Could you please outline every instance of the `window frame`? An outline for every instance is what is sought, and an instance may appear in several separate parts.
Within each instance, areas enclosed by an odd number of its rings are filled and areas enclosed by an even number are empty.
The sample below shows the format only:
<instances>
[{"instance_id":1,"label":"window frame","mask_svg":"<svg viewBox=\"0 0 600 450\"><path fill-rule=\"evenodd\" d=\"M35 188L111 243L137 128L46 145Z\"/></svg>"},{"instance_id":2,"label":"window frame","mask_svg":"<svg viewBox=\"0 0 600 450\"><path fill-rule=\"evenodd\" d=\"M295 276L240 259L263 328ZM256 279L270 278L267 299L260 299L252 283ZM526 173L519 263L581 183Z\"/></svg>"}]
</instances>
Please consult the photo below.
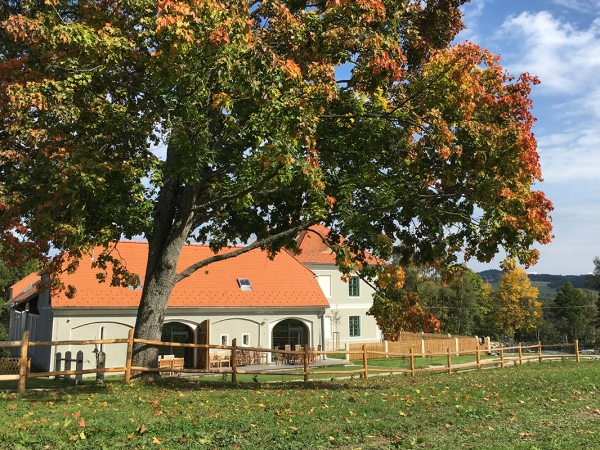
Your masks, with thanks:
<instances>
[{"instance_id":1,"label":"window frame","mask_svg":"<svg viewBox=\"0 0 600 450\"><path fill-rule=\"evenodd\" d=\"M221 334L220 337L220 345L224 346L228 346L229 339L229 335L227 334ZM223 338L225 338L225 343L222 342L224 342Z\"/></svg>"},{"instance_id":2,"label":"window frame","mask_svg":"<svg viewBox=\"0 0 600 450\"><path fill-rule=\"evenodd\" d=\"M361 335L361 317L362 316L359 315L355 316L349 316L349 337L353 338L356 337L360 337ZM353 319L357 319L356 320L357 323L353 323Z\"/></svg>"},{"instance_id":3,"label":"window frame","mask_svg":"<svg viewBox=\"0 0 600 450\"><path fill-rule=\"evenodd\" d=\"M242 345L245 346L250 346L250 333L243 333L242 336ZM245 338L247 338L247 342L244 342Z\"/></svg>"},{"instance_id":4,"label":"window frame","mask_svg":"<svg viewBox=\"0 0 600 450\"><path fill-rule=\"evenodd\" d=\"M349 279L348 284L348 296L351 297L360 297L360 278L357 276L353 276Z\"/></svg>"}]
</instances>

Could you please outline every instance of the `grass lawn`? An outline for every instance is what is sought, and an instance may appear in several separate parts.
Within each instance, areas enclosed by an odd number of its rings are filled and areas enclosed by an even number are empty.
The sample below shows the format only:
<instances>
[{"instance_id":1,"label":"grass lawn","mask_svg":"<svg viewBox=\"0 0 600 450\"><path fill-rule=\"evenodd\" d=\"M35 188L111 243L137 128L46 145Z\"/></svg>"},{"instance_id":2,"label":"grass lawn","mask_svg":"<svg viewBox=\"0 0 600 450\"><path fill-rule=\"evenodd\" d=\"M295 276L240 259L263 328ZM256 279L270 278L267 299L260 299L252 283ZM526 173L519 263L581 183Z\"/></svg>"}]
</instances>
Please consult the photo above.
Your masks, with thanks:
<instances>
[{"instance_id":1,"label":"grass lawn","mask_svg":"<svg viewBox=\"0 0 600 450\"><path fill-rule=\"evenodd\" d=\"M92 382L57 390L29 391L25 394L0 393L0 447L10 449L140 449L214 449L303 449L312 448L371 449L420 448L443 449L467 448L478 449L556 449L597 448L600 440L600 364L596 361L526 363L522 366L451 374L421 374L416 377L396 376L300 383L219 383L187 378L164 378L153 383L110 381L103 387L96 387Z\"/></svg>"}]
</instances>

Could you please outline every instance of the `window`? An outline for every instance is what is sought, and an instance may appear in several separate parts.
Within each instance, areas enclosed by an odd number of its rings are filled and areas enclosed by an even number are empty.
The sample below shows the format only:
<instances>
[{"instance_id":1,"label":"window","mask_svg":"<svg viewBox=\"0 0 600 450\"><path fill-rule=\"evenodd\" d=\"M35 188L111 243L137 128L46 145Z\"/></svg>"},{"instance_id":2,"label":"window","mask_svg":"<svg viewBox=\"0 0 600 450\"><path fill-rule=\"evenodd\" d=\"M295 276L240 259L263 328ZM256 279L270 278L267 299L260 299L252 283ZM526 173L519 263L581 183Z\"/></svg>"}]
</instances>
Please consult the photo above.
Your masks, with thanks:
<instances>
[{"instance_id":1,"label":"window","mask_svg":"<svg viewBox=\"0 0 600 450\"><path fill-rule=\"evenodd\" d=\"M247 346L251 345L250 344L250 334L244 333L246 334L242 334L242 345Z\"/></svg>"},{"instance_id":2,"label":"window","mask_svg":"<svg viewBox=\"0 0 600 450\"><path fill-rule=\"evenodd\" d=\"M359 282L359 278L358 276L354 276L352 277L351 277L348 283L349 291L349 296L352 297L356 297L360 296Z\"/></svg>"},{"instance_id":3,"label":"window","mask_svg":"<svg viewBox=\"0 0 600 450\"><path fill-rule=\"evenodd\" d=\"M220 335L220 341L222 346L227 346L228 344L228 335L224 334L222 335Z\"/></svg>"},{"instance_id":4,"label":"window","mask_svg":"<svg viewBox=\"0 0 600 450\"><path fill-rule=\"evenodd\" d=\"M252 287L249 279L247 278L238 278L237 281L239 286L241 290L252 290Z\"/></svg>"},{"instance_id":5,"label":"window","mask_svg":"<svg viewBox=\"0 0 600 450\"><path fill-rule=\"evenodd\" d=\"M360 316L350 316L349 319L349 336L352 337L359 337L360 335Z\"/></svg>"},{"instance_id":6,"label":"window","mask_svg":"<svg viewBox=\"0 0 600 450\"><path fill-rule=\"evenodd\" d=\"M140 276L137 276L137 284L129 284L128 287L129 290L142 290L142 281Z\"/></svg>"}]
</instances>

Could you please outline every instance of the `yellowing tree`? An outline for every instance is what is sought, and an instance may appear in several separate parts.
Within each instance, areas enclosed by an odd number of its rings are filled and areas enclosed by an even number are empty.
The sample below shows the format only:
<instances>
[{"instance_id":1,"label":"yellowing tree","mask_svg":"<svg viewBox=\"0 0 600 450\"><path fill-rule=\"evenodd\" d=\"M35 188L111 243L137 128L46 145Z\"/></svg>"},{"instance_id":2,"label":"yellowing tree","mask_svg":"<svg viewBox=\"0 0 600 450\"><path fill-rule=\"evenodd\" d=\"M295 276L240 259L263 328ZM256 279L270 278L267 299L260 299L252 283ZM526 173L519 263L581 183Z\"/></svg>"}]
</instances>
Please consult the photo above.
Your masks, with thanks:
<instances>
[{"instance_id":1,"label":"yellowing tree","mask_svg":"<svg viewBox=\"0 0 600 450\"><path fill-rule=\"evenodd\" d=\"M504 274L500 280L498 290L493 293L496 306L495 320L499 332L503 335L507 335L511 337L520 336L535 329L540 325L543 320L543 316L541 308L542 303L537 301L538 293L538 289L532 286L528 277L523 269L517 268L509 272Z\"/></svg>"}]
</instances>

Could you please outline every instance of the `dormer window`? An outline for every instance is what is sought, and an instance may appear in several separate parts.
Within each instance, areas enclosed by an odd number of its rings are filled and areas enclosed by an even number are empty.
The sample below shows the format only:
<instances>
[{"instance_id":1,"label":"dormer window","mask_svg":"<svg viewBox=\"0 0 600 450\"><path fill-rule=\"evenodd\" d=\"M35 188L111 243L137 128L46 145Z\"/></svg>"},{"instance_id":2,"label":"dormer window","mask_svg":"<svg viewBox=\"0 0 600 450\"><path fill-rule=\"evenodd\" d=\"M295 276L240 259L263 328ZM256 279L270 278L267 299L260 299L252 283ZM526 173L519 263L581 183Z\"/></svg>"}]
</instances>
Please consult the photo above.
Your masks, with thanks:
<instances>
[{"instance_id":1,"label":"dormer window","mask_svg":"<svg viewBox=\"0 0 600 450\"><path fill-rule=\"evenodd\" d=\"M250 291L252 290L252 287L249 279L247 278L238 278L237 281L239 286L241 290L245 290Z\"/></svg>"},{"instance_id":2,"label":"dormer window","mask_svg":"<svg viewBox=\"0 0 600 450\"><path fill-rule=\"evenodd\" d=\"M133 284L128 285L128 289L131 290L142 290L142 281L140 276L138 276L137 279L137 286L131 285Z\"/></svg>"}]
</instances>

